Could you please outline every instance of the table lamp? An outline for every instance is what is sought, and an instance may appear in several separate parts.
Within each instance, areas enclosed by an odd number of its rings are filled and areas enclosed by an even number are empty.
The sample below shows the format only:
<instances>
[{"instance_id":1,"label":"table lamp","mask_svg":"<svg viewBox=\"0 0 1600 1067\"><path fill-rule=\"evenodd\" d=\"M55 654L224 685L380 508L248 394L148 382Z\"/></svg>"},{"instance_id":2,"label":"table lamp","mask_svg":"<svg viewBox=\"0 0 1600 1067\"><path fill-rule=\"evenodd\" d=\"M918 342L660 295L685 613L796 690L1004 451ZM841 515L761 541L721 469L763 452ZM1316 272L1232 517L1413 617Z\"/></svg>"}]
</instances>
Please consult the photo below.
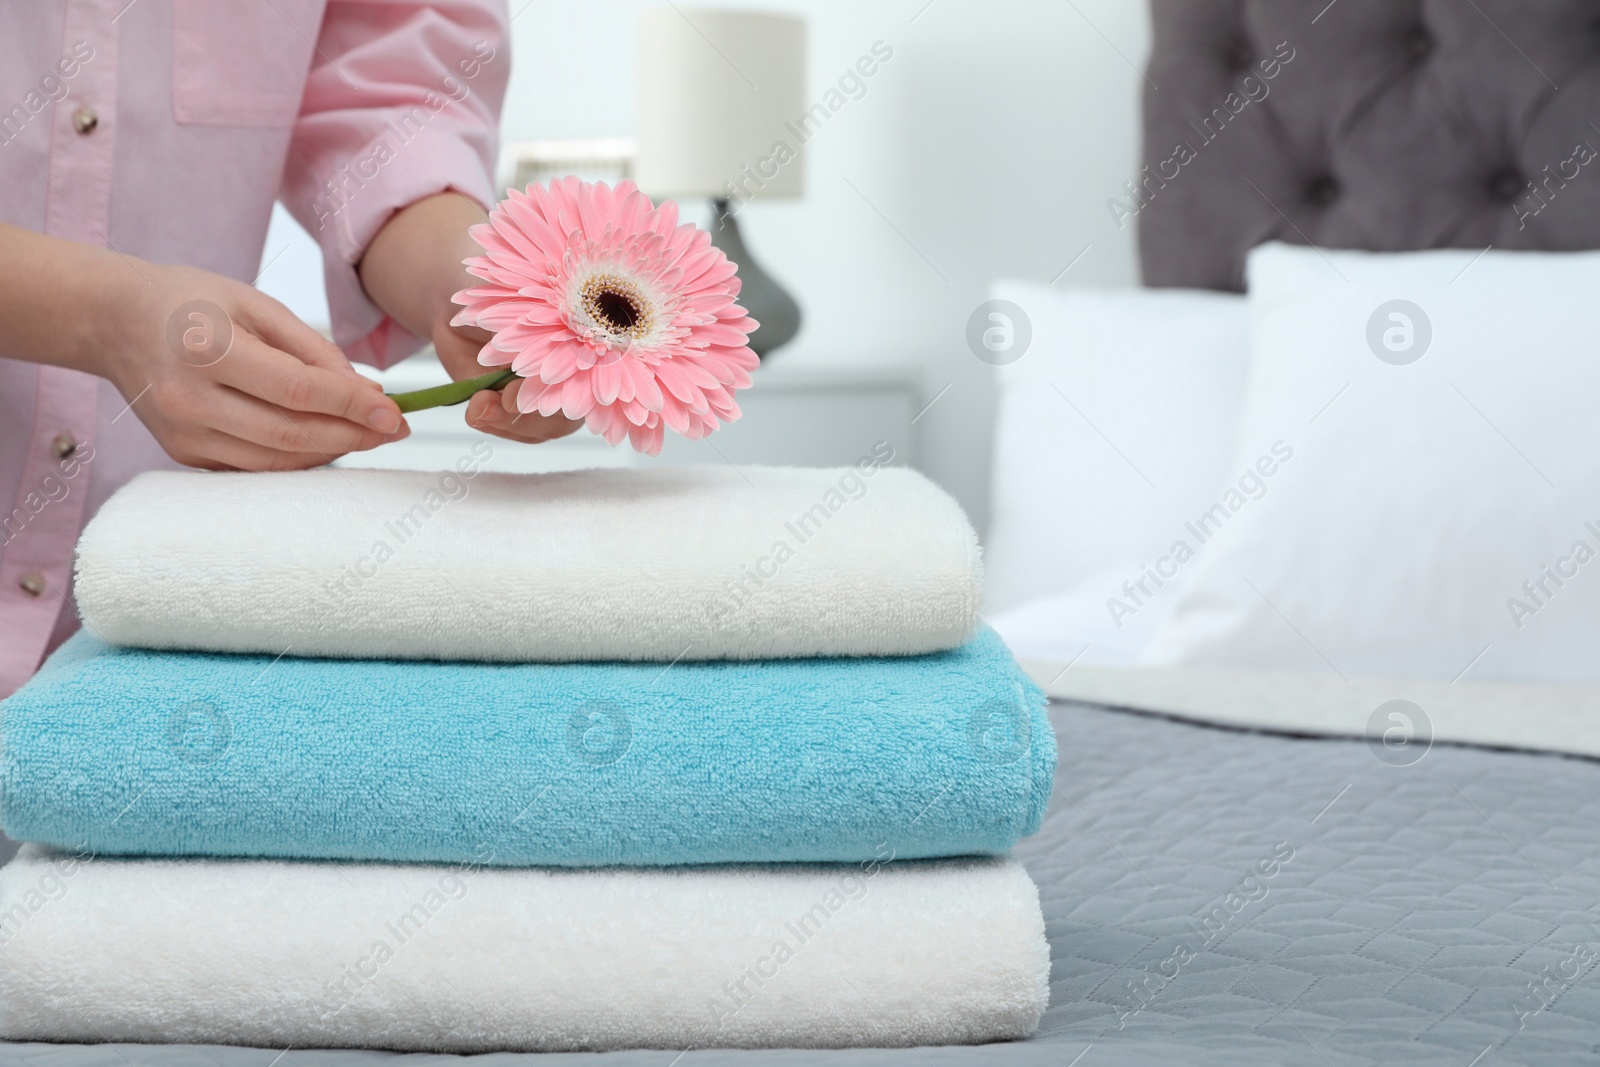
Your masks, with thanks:
<instances>
[{"instance_id":1,"label":"table lamp","mask_svg":"<svg viewBox=\"0 0 1600 1067\"><path fill-rule=\"evenodd\" d=\"M800 153L809 129L805 121L805 22L795 17L758 12L667 7L642 11L639 22L635 180L654 199L710 198L715 213L711 239L737 266L742 285L738 301L761 326L750 336L749 345L761 357L792 339L800 328L800 305L751 257L735 217L754 198L799 197L804 191L804 162Z\"/></svg>"}]
</instances>

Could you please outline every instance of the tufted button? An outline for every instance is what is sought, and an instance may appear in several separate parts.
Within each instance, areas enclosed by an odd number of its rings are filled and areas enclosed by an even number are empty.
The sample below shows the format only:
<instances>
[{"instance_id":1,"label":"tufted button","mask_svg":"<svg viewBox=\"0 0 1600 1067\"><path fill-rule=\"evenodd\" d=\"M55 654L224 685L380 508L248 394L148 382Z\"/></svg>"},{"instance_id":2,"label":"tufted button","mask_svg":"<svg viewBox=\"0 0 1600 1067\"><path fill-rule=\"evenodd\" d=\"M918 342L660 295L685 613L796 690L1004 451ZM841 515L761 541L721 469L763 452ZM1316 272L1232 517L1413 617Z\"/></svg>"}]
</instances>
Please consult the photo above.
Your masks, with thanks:
<instances>
[{"instance_id":1,"label":"tufted button","mask_svg":"<svg viewBox=\"0 0 1600 1067\"><path fill-rule=\"evenodd\" d=\"M1434 40L1432 34L1424 27L1420 25L1414 27L1404 35L1404 50L1413 62L1420 62L1430 55L1434 47Z\"/></svg>"},{"instance_id":2,"label":"tufted button","mask_svg":"<svg viewBox=\"0 0 1600 1067\"><path fill-rule=\"evenodd\" d=\"M1341 191L1338 181L1331 175L1323 174L1313 178L1307 183L1304 194L1306 202L1316 207L1327 208L1337 199Z\"/></svg>"},{"instance_id":3,"label":"tufted button","mask_svg":"<svg viewBox=\"0 0 1600 1067\"><path fill-rule=\"evenodd\" d=\"M1254 62L1255 52L1249 41L1241 37L1235 40L1226 50L1224 54L1224 62L1230 69L1247 70L1251 68Z\"/></svg>"},{"instance_id":4,"label":"tufted button","mask_svg":"<svg viewBox=\"0 0 1600 1067\"><path fill-rule=\"evenodd\" d=\"M1508 203L1516 200L1523 193L1527 183L1520 173L1509 167L1491 174L1487 181L1487 191L1491 199Z\"/></svg>"}]
</instances>

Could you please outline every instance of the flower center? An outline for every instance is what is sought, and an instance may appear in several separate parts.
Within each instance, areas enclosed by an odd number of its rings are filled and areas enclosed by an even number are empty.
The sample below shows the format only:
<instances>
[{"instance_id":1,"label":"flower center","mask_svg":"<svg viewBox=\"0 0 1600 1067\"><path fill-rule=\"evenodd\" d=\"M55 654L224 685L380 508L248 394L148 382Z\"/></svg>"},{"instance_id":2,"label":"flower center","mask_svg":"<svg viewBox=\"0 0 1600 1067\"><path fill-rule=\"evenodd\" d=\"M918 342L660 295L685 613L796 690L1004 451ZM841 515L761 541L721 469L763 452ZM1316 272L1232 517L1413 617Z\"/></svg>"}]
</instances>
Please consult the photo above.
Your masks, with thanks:
<instances>
[{"instance_id":1,"label":"flower center","mask_svg":"<svg viewBox=\"0 0 1600 1067\"><path fill-rule=\"evenodd\" d=\"M613 336L637 339L647 334L652 324L649 303L637 285L627 279L611 274L600 274L587 279L582 290L582 301L585 312L595 324Z\"/></svg>"}]
</instances>

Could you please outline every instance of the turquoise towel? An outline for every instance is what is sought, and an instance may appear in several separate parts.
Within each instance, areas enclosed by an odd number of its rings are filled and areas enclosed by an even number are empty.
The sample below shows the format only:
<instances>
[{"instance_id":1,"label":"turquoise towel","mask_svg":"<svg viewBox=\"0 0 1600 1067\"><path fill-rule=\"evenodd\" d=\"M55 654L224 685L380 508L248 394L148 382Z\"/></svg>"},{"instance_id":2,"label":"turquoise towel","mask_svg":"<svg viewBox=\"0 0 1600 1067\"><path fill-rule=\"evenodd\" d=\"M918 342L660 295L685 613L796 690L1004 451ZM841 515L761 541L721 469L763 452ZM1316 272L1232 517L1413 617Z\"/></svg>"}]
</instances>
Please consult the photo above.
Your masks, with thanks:
<instances>
[{"instance_id":1,"label":"turquoise towel","mask_svg":"<svg viewBox=\"0 0 1600 1067\"><path fill-rule=\"evenodd\" d=\"M0 808L7 836L63 847L121 854L222 855L577 866L790 861L858 861L1001 852L1039 827L1052 787L1057 755L1041 692L1022 674L998 636L986 629L959 650L919 657L662 664L615 663L502 665L282 658L121 650L80 634L63 646L32 681L0 706Z\"/></svg>"}]
</instances>

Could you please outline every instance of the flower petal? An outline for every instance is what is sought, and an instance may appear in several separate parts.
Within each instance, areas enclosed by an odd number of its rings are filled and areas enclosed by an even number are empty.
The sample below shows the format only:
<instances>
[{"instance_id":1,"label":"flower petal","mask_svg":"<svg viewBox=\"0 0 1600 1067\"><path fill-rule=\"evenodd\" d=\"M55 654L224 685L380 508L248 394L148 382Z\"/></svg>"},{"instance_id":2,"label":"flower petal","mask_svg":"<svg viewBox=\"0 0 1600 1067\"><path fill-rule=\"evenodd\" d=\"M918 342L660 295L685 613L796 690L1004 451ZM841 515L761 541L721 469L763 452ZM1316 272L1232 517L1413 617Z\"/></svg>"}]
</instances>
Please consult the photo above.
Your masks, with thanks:
<instances>
[{"instance_id":1,"label":"flower petal","mask_svg":"<svg viewBox=\"0 0 1600 1067\"><path fill-rule=\"evenodd\" d=\"M636 451L651 456L660 455L664 442L664 436L662 426L658 425L653 427L644 427L634 426L629 428L628 434L632 445Z\"/></svg>"},{"instance_id":2,"label":"flower petal","mask_svg":"<svg viewBox=\"0 0 1600 1067\"><path fill-rule=\"evenodd\" d=\"M595 406L596 402L592 386L586 375L574 375L562 383L561 390L562 401L561 408L563 414L572 419L583 419Z\"/></svg>"}]
</instances>

